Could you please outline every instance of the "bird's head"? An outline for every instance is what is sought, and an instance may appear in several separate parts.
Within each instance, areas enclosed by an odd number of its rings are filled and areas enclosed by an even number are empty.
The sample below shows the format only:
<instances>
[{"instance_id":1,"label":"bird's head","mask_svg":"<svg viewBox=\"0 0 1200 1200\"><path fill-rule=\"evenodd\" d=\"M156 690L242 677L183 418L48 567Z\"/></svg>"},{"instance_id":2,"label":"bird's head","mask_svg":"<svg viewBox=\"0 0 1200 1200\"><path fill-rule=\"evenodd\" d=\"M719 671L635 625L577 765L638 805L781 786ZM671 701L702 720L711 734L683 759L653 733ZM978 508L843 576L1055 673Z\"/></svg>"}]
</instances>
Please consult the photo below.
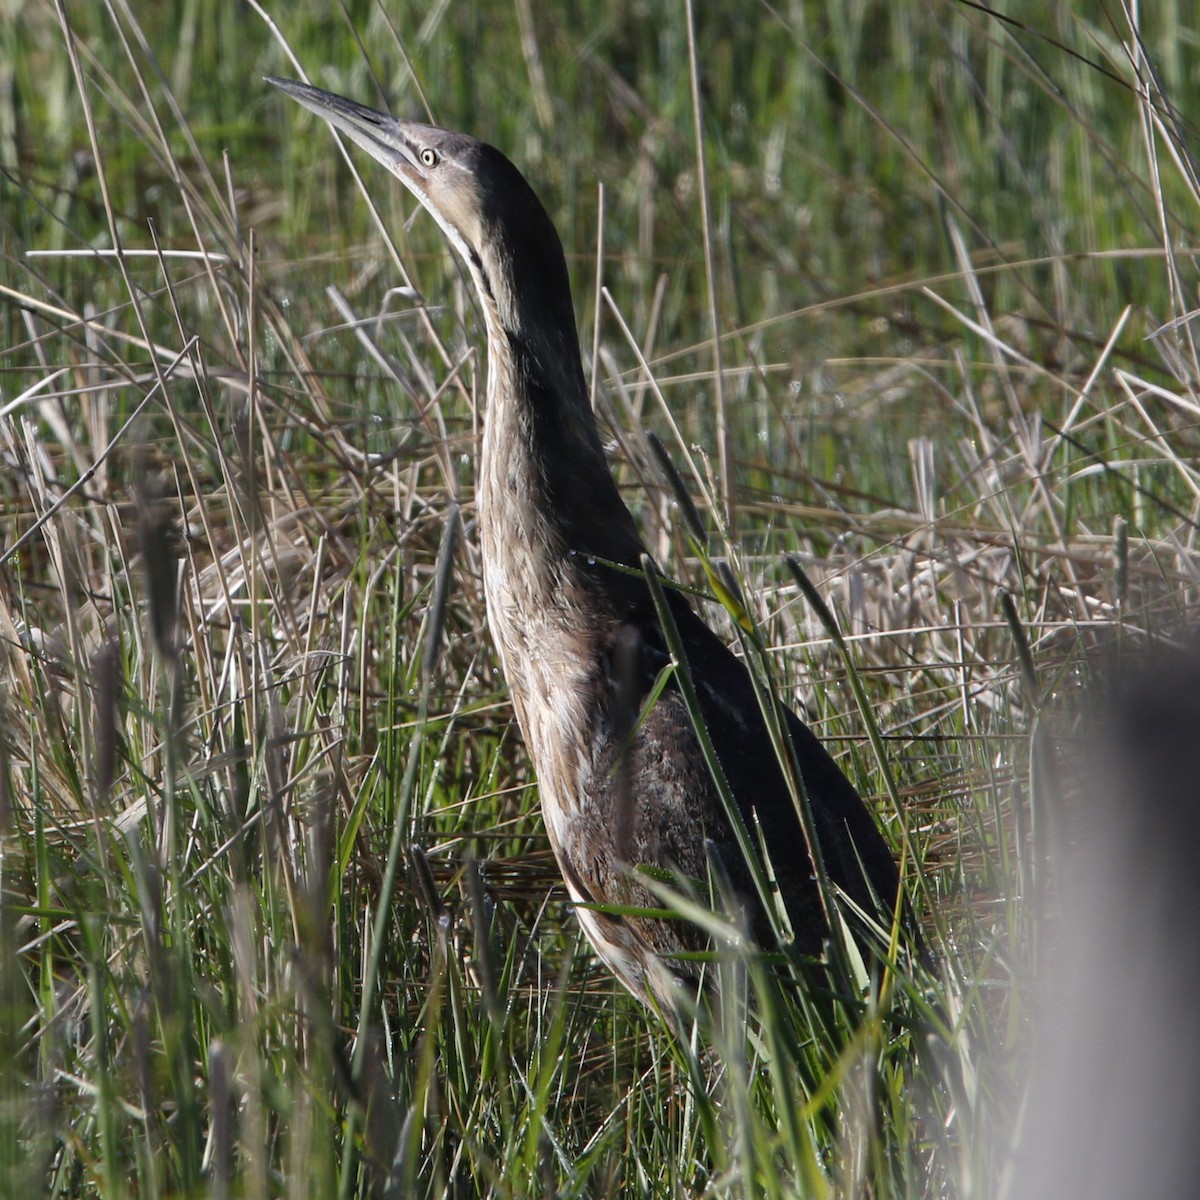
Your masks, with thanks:
<instances>
[{"instance_id":1,"label":"bird's head","mask_svg":"<svg viewBox=\"0 0 1200 1200\"><path fill-rule=\"evenodd\" d=\"M393 173L433 216L472 274L489 323L494 320L505 333L528 339L555 329L569 344L547 348L557 355L577 343L568 277L560 239L545 209L523 175L498 149L465 134L391 117L327 91L290 80L268 78L271 83L342 132Z\"/></svg>"}]
</instances>

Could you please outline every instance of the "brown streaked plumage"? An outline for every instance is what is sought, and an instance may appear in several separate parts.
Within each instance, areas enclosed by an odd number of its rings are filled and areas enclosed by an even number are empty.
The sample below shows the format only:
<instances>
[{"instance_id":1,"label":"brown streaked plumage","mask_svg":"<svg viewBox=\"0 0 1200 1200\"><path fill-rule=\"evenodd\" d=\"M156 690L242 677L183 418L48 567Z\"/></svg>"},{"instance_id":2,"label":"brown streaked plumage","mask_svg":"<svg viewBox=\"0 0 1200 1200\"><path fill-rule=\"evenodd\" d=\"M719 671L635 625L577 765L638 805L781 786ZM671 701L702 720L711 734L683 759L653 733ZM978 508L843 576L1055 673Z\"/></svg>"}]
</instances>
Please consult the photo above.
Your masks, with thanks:
<instances>
[{"instance_id":1,"label":"brown streaked plumage","mask_svg":"<svg viewBox=\"0 0 1200 1200\"><path fill-rule=\"evenodd\" d=\"M767 942L771 933L681 695L671 682L647 714L640 710L669 654L646 580L606 565L614 562L639 570L644 550L604 458L584 379L565 260L556 229L525 178L498 150L463 134L389 117L308 85L273 78L271 82L344 133L390 170L432 214L470 271L485 319L488 347L487 407L478 477L478 517L489 622L538 781L546 827L569 893L575 902L655 908L659 903L632 868L649 865L699 880L710 878L713 855L749 908L754 934ZM774 754L746 668L701 620L678 591L665 592L696 689L704 724L746 823L765 841L800 951L818 955L828 928L794 803ZM829 878L867 913L894 904L900 883L893 859L859 796L811 731L789 712L787 721ZM707 944L700 929L680 920L611 915L580 906L578 916L594 948L636 996L674 1011L676 982L690 978L695 968L677 957Z\"/></svg>"}]
</instances>

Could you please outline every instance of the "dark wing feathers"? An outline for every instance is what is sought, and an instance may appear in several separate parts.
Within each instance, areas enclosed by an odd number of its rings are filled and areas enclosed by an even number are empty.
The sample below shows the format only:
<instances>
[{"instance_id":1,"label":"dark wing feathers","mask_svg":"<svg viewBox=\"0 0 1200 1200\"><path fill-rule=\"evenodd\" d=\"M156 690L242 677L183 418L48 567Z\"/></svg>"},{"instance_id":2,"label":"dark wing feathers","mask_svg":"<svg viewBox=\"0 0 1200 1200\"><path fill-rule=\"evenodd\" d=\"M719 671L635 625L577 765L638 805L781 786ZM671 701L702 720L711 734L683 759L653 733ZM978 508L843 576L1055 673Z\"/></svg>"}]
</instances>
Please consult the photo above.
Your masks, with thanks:
<instances>
[{"instance_id":1,"label":"dark wing feathers","mask_svg":"<svg viewBox=\"0 0 1200 1200\"><path fill-rule=\"evenodd\" d=\"M793 797L778 763L747 668L686 604L678 603L675 614L709 733L746 823L760 826L801 944L815 950L824 934L811 863ZM868 913L893 903L900 883L892 855L858 794L816 736L788 709L787 723L829 877ZM740 721L730 720L729 712L739 713Z\"/></svg>"},{"instance_id":2,"label":"dark wing feathers","mask_svg":"<svg viewBox=\"0 0 1200 1200\"><path fill-rule=\"evenodd\" d=\"M670 684L647 714L640 711L669 655L656 620L643 608L618 626L607 653L605 695L599 711L601 749L572 828L573 845L565 848L587 892L615 903L653 907L659 903L628 865L668 866L695 880L706 880L714 853L746 908L757 940L770 946L770 928L702 753L690 716L676 686ZM811 863L795 804L772 748L747 669L676 592L668 594L708 733L747 827L765 846L802 952L817 954L827 930ZM789 711L787 721L829 877L863 909L874 913L894 903L900 880L891 853L857 793L814 734ZM635 935L663 957L706 945L699 931L685 923L627 917Z\"/></svg>"}]
</instances>

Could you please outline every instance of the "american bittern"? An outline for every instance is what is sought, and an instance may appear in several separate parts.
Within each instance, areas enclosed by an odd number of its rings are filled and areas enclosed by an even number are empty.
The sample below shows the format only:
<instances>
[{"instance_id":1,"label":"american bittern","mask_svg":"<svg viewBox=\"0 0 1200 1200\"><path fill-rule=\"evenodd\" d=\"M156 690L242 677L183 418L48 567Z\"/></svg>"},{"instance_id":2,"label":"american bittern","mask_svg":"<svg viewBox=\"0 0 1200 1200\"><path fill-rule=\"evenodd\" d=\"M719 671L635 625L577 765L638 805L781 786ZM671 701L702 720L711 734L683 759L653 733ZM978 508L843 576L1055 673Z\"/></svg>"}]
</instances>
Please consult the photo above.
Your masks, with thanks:
<instances>
[{"instance_id":1,"label":"american bittern","mask_svg":"<svg viewBox=\"0 0 1200 1200\"><path fill-rule=\"evenodd\" d=\"M685 921L637 911L662 907L639 866L702 882L723 874L747 907L754 936L770 946L772 929L677 681L672 678L644 712L656 680L672 658L641 563L646 552L605 460L585 382L565 260L558 232L526 179L500 151L464 134L394 118L308 85L272 78L273 83L342 132L390 170L432 215L471 273L486 326L488 356L487 404L477 482L478 521L489 623L536 774L549 839L584 931L601 957L635 995L673 1013L678 983L695 977L695 961L682 956L707 946L701 929ZM801 953L819 954L829 927L797 809L745 666L702 621L678 590L664 592L684 653L705 729L746 827L762 842ZM859 909L878 916L895 903L900 882L891 854L854 788L810 730L789 711L785 717L828 877Z\"/></svg>"}]
</instances>

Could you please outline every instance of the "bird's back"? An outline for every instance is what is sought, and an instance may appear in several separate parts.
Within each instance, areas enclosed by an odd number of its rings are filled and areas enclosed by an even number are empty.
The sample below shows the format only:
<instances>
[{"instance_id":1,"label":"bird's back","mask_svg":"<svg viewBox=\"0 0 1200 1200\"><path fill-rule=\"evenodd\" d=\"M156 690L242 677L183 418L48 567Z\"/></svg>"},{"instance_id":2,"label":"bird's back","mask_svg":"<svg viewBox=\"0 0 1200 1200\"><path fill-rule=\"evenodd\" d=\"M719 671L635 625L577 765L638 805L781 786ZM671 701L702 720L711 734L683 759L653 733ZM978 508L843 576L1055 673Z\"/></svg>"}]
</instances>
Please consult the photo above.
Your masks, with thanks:
<instances>
[{"instance_id":1,"label":"bird's back","mask_svg":"<svg viewBox=\"0 0 1200 1200\"><path fill-rule=\"evenodd\" d=\"M661 908L662 900L645 882L645 872L694 882L705 897L715 874L730 885L758 944L774 949L773 924L765 914L679 686L671 680L647 710L645 704L670 656L647 594L596 648L589 756L573 787L538 768L544 805L562 810L546 816L564 876L574 900L627 909L620 915L583 908L581 915L592 942L634 993L668 1007L674 979L686 980L695 974L694 962L677 957L705 949L708 939L696 925L627 910ZM677 593L669 593L673 620L681 640L706 733L751 838L764 847L801 954L818 955L829 930L796 804L772 744L747 669ZM788 710L786 723L800 768L824 863L831 881L859 907L886 924L900 884L892 855L856 791L812 732ZM637 595L638 582L626 576L614 591Z\"/></svg>"}]
</instances>

